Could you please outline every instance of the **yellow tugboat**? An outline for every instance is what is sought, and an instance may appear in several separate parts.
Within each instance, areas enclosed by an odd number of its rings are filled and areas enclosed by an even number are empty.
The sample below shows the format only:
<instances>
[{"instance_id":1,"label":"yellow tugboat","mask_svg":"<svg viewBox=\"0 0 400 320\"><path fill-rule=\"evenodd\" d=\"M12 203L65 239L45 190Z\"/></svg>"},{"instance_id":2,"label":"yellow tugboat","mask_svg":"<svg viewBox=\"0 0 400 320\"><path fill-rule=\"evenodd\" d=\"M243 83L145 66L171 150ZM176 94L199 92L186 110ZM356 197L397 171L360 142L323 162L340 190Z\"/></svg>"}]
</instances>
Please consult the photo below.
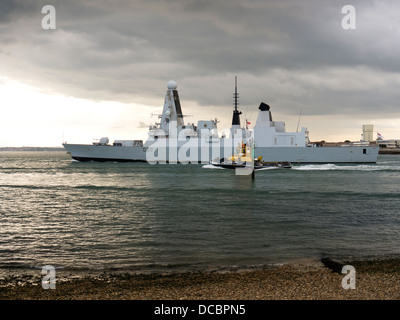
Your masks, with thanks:
<instances>
[{"instance_id":1,"label":"yellow tugboat","mask_svg":"<svg viewBox=\"0 0 400 320\"><path fill-rule=\"evenodd\" d=\"M241 146L238 147L238 152L232 155L227 159L222 158L211 162L212 165L225 168L234 169L240 167L252 166L254 162L254 170L261 169L269 167L286 168L292 168L291 162L266 162L262 161L262 155L256 159L253 158L253 151L254 149L250 146L242 142Z\"/></svg>"}]
</instances>

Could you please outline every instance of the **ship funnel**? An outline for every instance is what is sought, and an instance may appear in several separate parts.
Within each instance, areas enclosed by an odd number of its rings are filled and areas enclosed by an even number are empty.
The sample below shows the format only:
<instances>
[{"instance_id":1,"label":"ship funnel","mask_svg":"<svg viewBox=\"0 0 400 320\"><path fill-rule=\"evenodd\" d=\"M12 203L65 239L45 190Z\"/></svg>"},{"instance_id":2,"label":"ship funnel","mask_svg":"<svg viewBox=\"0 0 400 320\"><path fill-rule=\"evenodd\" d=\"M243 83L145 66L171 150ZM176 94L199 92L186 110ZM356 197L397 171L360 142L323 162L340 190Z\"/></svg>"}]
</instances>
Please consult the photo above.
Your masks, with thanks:
<instances>
[{"instance_id":1,"label":"ship funnel","mask_svg":"<svg viewBox=\"0 0 400 320\"><path fill-rule=\"evenodd\" d=\"M272 117L269 105L263 102L261 102L258 109L259 109L259 112L255 127L270 127L272 122Z\"/></svg>"},{"instance_id":2,"label":"ship funnel","mask_svg":"<svg viewBox=\"0 0 400 320\"><path fill-rule=\"evenodd\" d=\"M268 111L270 110L270 106L263 102L262 101L259 107L259 110L262 111Z\"/></svg>"},{"instance_id":3,"label":"ship funnel","mask_svg":"<svg viewBox=\"0 0 400 320\"><path fill-rule=\"evenodd\" d=\"M268 112L269 114L269 121L273 122L272 121L272 115L270 110L270 106L267 104L263 102L262 101L259 107L260 112Z\"/></svg>"}]
</instances>

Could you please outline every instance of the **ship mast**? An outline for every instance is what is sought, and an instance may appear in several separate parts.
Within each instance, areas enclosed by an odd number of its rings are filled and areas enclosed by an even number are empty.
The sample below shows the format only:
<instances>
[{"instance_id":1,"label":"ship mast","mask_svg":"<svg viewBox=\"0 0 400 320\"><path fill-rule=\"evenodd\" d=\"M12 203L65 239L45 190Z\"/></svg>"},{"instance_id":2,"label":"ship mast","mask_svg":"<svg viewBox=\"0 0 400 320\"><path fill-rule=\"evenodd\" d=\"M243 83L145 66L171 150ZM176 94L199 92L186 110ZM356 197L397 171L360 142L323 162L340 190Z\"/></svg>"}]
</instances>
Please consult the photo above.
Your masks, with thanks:
<instances>
[{"instance_id":1,"label":"ship mast","mask_svg":"<svg viewBox=\"0 0 400 320\"><path fill-rule=\"evenodd\" d=\"M239 96L237 90L237 76L235 76L235 87L234 100L235 110L237 113L238 100Z\"/></svg>"},{"instance_id":2,"label":"ship mast","mask_svg":"<svg viewBox=\"0 0 400 320\"><path fill-rule=\"evenodd\" d=\"M234 98L234 108L232 122L232 128L240 128L240 114L242 114L241 111L238 111L238 101L239 95L237 91L237 76L235 76L235 91L233 96Z\"/></svg>"}]
</instances>

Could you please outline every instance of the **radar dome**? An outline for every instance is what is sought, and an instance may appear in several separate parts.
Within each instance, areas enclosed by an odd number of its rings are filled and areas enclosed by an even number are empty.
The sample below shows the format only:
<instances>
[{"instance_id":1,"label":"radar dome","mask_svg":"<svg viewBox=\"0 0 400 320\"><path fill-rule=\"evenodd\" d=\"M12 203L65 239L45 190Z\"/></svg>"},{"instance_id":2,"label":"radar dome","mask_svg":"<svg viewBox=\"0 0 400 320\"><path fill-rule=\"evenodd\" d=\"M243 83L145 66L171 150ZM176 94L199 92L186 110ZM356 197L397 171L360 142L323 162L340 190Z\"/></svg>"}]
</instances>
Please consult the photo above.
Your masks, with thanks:
<instances>
[{"instance_id":1,"label":"radar dome","mask_svg":"<svg viewBox=\"0 0 400 320\"><path fill-rule=\"evenodd\" d=\"M172 81L169 81L167 85L168 89L173 90L177 89L177 83L175 81L171 80Z\"/></svg>"}]
</instances>

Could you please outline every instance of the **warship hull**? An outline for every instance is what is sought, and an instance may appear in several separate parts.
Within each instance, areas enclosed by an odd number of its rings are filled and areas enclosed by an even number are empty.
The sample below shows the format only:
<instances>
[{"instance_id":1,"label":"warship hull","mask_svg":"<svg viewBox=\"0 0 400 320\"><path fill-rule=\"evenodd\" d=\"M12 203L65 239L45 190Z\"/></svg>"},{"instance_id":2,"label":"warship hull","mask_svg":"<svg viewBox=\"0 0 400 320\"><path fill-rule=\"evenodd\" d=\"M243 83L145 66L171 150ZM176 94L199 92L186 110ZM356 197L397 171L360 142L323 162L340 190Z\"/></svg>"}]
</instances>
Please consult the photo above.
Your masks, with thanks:
<instances>
[{"instance_id":1,"label":"warship hull","mask_svg":"<svg viewBox=\"0 0 400 320\"><path fill-rule=\"evenodd\" d=\"M379 147L365 146L366 147L354 146L347 147L256 147L254 152L257 159L260 155L265 162L281 162L302 163L376 163L379 150ZM127 147L105 146L74 144L63 144L64 148L71 156L74 160L81 161L95 161L134 162L147 162L146 153L146 148L142 147ZM224 158L224 149L220 148L219 154L210 148L198 148L196 157L189 157L182 163L208 163L218 158ZM166 158L155 161L161 163L171 161L169 149L165 149ZM226 156L231 153L230 149L225 155ZM174 161L180 162L175 156Z\"/></svg>"},{"instance_id":2,"label":"warship hull","mask_svg":"<svg viewBox=\"0 0 400 320\"><path fill-rule=\"evenodd\" d=\"M362 147L360 146L340 146L338 147L260 147L255 149L255 156L257 157L262 156L263 161L274 162L280 162L287 161L293 163L376 163L379 150L379 147L367 146Z\"/></svg>"},{"instance_id":3,"label":"warship hull","mask_svg":"<svg viewBox=\"0 0 400 320\"><path fill-rule=\"evenodd\" d=\"M79 161L94 161L103 162L107 161L122 162L146 162L146 154L142 147L126 147L104 146L93 145L75 144L63 144L66 151L71 155L72 159Z\"/></svg>"}]
</instances>

